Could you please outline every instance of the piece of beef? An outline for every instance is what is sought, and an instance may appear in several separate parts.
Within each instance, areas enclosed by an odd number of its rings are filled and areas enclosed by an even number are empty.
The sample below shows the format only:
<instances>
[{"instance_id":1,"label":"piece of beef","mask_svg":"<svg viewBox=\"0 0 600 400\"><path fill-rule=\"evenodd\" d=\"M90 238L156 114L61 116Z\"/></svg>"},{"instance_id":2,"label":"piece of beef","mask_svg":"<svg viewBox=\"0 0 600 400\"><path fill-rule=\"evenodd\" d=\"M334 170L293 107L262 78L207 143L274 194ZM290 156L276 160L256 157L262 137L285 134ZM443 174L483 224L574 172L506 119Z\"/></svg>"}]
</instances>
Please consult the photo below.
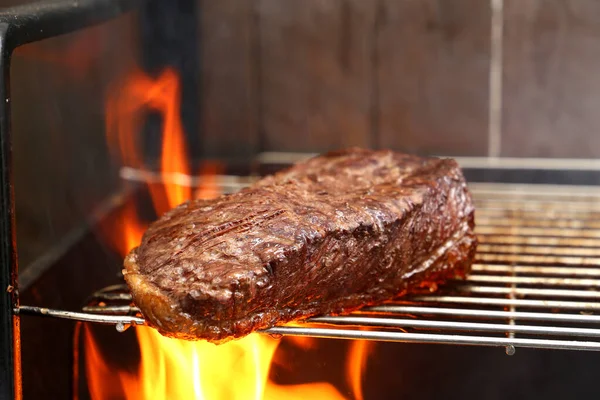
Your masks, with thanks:
<instances>
[{"instance_id":1,"label":"piece of beef","mask_svg":"<svg viewBox=\"0 0 600 400\"><path fill-rule=\"evenodd\" d=\"M433 285L454 277L463 277L469 271L476 246L474 233L474 207L463 176L456 162L450 159L423 158L386 151L350 149L326 154L298 164L237 193L210 200L198 200L185 203L168 212L151 225L143 237L141 245L126 257L124 274L135 301L147 320L164 335L188 339L204 339L221 342L293 320L321 314L339 314L388 300L421 285Z\"/></svg>"}]
</instances>

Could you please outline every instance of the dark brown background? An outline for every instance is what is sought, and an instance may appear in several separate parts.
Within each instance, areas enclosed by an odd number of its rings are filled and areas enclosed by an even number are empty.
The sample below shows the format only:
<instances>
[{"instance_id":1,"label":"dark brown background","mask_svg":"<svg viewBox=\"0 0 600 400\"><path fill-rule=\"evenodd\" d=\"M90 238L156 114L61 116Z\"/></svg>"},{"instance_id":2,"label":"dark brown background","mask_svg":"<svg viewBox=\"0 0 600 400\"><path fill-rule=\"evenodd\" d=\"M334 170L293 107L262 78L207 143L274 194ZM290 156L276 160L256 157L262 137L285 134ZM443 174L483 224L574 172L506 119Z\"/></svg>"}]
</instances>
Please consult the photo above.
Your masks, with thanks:
<instances>
[{"instance_id":1,"label":"dark brown background","mask_svg":"<svg viewBox=\"0 0 600 400\"><path fill-rule=\"evenodd\" d=\"M492 10L490 1L472 0L437 1L433 0L341 0L335 1L313 0L256 0L245 2L226 0L204 10L204 42L203 62L206 68L202 78L210 89L204 92L208 112L203 124L209 141L219 141L217 155L241 148L282 151L322 151L340 146L357 145L392 148L420 153L472 156L488 156L489 90ZM594 0L504 0L501 18L503 37L493 45L501 47L503 58L496 60L502 69L501 156L536 157L597 157L600 153L600 138L598 134L600 81L595 77L600 66L600 3ZM230 142L220 141L216 132L226 134Z\"/></svg>"},{"instance_id":2,"label":"dark brown background","mask_svg":"<svg viewBox=\"0 0 600 400\"><path fill-rule=\"evenodd\" d=\"M319 152L350 145L392 148L416 153L461 156L489 156L489 117L491 47L501 48L501 84L500 147L495 149L501 156L594 158L600 154L600 136L595 132L600 118L600 79L595 78L600 66L600 2L593 0L504 0L502 16L485 0L247 0L198 1L198 53L200 57L197 80L200 96L198 132L187 132L189 137L198 137L203 155L247 161L260 151ZM94 206L116 187L116 163L108 158L104 135L104 100L111 83L136 65L138 46L135 14L89 30L23 47L16 53L12 69L15 177L20 250L23 268L41 254L47 245L78 225ZM492 20L502 21L503 36L493 44L491 40Z\"/></svg>"},{"instance_id":3,"label":"dark brown background","mask_svg":"<svg viewBox=\"0 0 600 400\"><path fill-rule=\"evenodd\" d=\"M223 130L222 121L230 121L225 127L235 140L222 144L222 153L245 146L252 150L317 152L352 145L393 148L422 153L445 153L453 155L484 155L487 151L489 58L491 14L488 2L478 0L442 1L354 0L323 1L319 0L300 1L257 0L246 2L227 0L204 10L202 21L206 21L202 43L208 43L203 53L205 91L206 116L203 127L209 138ZM233 115L234 125L228 117L233 101L238 112ZM210 28L217 25L229 35L220 35ZM231 94L231 98L219 106L218 101ZM214 46L216 34L220 45Z\"/></svg>"}]
</instances>

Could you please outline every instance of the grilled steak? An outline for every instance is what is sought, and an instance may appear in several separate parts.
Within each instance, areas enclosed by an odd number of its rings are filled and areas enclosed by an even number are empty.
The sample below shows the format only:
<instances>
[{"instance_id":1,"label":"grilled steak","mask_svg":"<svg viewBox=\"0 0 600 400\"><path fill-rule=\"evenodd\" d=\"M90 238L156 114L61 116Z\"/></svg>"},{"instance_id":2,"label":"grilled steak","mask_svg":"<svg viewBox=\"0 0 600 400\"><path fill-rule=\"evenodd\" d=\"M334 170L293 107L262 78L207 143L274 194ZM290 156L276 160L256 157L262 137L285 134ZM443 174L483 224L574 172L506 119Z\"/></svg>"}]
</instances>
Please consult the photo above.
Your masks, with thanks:
<instances>
[{"instance_id":1,"label":"grilled steak","mask_svg":"<svg viewBox=\"0 0 600 400\"><path fill-rule=\"evenodd\" d=\"M465 276L469 271L476 246L474 233L474 208L463 176L456 162L449 159L423 158L386 151L351 149L326 154L298 164L284 171L264 179L240 192L211 200L197 200L185 203L168 212L150 226L138 247L126 257L124 274L135 301L147 320L164 335L188 339L204 339L221 342L289 321L321 314L340 314L385 301L424 285L433 287L449 278Z\"/></svg>"}]
</instances>

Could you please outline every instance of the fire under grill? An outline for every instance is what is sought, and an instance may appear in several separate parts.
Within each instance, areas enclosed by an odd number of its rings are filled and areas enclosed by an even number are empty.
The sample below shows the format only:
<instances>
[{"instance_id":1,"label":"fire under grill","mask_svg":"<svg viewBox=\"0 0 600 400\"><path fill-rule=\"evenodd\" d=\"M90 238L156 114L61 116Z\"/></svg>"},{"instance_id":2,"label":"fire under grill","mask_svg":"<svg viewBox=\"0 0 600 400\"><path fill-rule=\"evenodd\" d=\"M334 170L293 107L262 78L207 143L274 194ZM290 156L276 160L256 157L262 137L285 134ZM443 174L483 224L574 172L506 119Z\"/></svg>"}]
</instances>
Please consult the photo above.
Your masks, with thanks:
<instances>
[{"instance_id":1,"label":"fire under grill","mask_svg":"<svg viewBox=\"0 0 600 400\"><path fill-rule=\"evenodd\" d=\"M379 306L369 307L345 316L322 316L262 331L273 336L298 335L325 338L362 339L397 342L498 346L505 347L507 354L513 354L516 347L583 350L600 350L600 217L600 187L586 186L535 185L484 183L470 184L476 205L476 229L480 242L472 272L468 279L452 281L442 286L434 293L422 293L400 298ZM20 305L19 313L42 315L115 325L121 331L132 325L145 323L124 284L106 288L93 294L81 313ZM252 180L248 178L225 176L217 180L225 193L238 190ZM135 171L125 171L130 179L135 179Z\"/></svg>"}]
</instances>

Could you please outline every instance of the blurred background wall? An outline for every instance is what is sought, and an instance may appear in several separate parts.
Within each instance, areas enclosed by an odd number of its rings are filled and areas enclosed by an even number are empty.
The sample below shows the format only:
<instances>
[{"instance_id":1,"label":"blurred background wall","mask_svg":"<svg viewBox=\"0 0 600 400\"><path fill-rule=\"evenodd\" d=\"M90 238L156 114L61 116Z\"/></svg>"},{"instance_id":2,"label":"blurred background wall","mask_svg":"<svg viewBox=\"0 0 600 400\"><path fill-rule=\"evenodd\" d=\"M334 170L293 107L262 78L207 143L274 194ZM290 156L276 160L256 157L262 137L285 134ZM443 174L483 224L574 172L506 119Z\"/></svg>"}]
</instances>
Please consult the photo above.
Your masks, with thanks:
<instances>
[{"instance_id":1,"label":"blurred background wall","mask_svg":"<svg viewBox=\"0 0 600 400\"><path fill-rule=\"evenodd\" d=\"M463 156L554 157L594 158L600 155L600 136L596 131L600 118L600 81L595 74L600 68L600 2L593 0L223 0L217 1L180 0L169 2L149 1L155 6L90 29L23 47L14 56L12 72L15 182L21 268L35 260L50 244L76 227L97 205L118 187L118 166L109 156L105 138L104 102L115 81L136 67L157 75L163 65L175 65L184 83L182 116L192 155L196 158L218 158L246 162L261 151L319 152L346 146L382 147L418 153ZM10 6L24 1L0 1L0 6ZM148 152L154 158L160 151L150 146ZM158 15L161 21L147 22Z\"/></svg>"},{"instance_id":2,"label":"blurred background wall","mask_svg":"<svg viewBox=\"0 0 600 400\"><path fill-rule=\"evenodd\" d=\"M600 153L600 136L596 133L600 117L600 79L596 76L600 66L600 2L593 0L336 0L245 1L228 0L204 4L201 9L203 73L206 147L216 154L227 154L232 143L242 138L249 147L262 150L321 151L340 146L357 145L392 148L411 152L469 156L566 157L597 157Z\"/></svg>"}]
</instances>

